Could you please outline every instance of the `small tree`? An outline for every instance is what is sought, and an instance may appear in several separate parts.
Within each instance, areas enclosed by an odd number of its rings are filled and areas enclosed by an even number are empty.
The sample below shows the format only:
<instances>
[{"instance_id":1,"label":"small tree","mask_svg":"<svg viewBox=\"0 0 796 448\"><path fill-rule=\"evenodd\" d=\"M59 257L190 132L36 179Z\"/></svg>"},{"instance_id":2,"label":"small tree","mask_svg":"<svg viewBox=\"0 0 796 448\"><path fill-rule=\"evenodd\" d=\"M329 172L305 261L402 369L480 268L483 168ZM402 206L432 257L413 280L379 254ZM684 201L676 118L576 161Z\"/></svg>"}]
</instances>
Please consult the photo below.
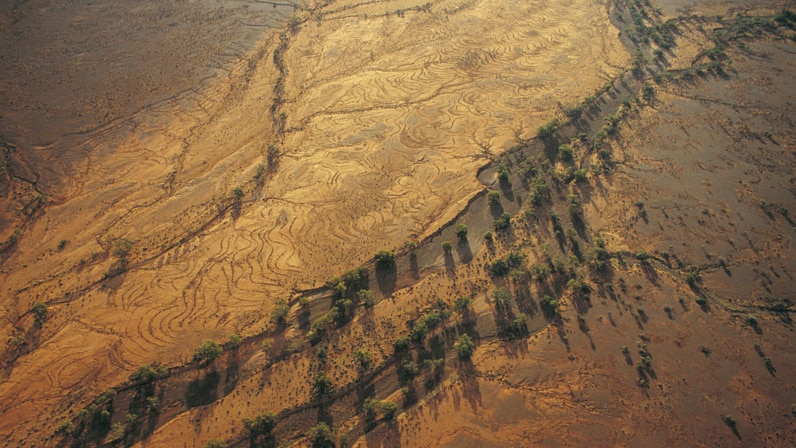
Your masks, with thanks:
<instances>
[{"instance_id":1,"label":"small tree","mask_svg":"<svg viewBox=\"0 0 796 448\"><path fill-rule=\"evenodd\" d=\"M289 313L289 306L285 299L279 299L276 303L274 308L271 312L270 316L270 320L275 323L279 325L283 325L286 323L286 319Z\"/></svg>"},{"instance_id":2,"label":"small tree","mask_svg":"<svg viewBox=\"0 0 796 448\"><path fill-rule=\"evenodd\" d=\"M203 364L209 364L214 360L222 353L222 349L215 341L211 340L205 340L195 351L193 357L193 362L197 362Z\"/></svg>"},{"instance_id":3,"label":"small tree","mask_svg":"<svg viewBox=\"0 0 796 448\"><path fill-rule=\"evenodd\" d=\"M458 224L455 232L457 236L460 240L464 240L467 238L468 228L465 224Z\"/></svg>"},{"instance_id":4,"label":"small tree","mask_svg":"<svg viewBox=\"0 0 796 448\"><path fill-rule=\"evenodd\" d=\"M35 317L35 321L40 324L46 321L48 314L48 308L44 303L40 302L36 302L32 307L31 311Z\"/></svg>"},{"instance_id":5,"label":"small tree","mask_svg":"<svg viewBox=\"0 0 796 448\"><path fill-rule=\"evenodd\" d=\"M361 303L367 308L373 307L375 303L375 297L373 291L365 289L359 290L356 294L357 300Z\"/></svg>"},{"instance_id":6,"label":"small tree","mask_svg":"<svg viewBox=\"0 0 796 448\"><path fill-rule=\"evenodd\" d=\"M232 190L233 194L234 195L236 200L240 200L244 196L244 192L242 188L239 186Z\"/></svg>"},{"instance_id":7,"label":"small tree","mask_svg":"<svg viewBox=\"0 0 796 448\"><path fill-rule=\"evenodd\" d=\"M115 241L114 246L113 255L121 259L125 259L131 250L133 245L132 241L122 238Z\"/></svg>"},{"instance_id":8,"label":"small tree","mask_svg":"<svg viewBox=\"0 0 796 448\"><path fill-rule=\"evenodd\" d=\"M380 410L382 414L386 420L392 420L394 417L398 407L396 404L391 401L383 400L380 404Z\"/></svg>"},{"instance_id":9,"label":"small tree","mask_svg":"<svg viewBox=\"0 0 796 448\"><path fill-rule=\"evenodd\" d=\"M242 419L245 428L252 437L268 434L272 431L276 424L277 419L275 415L268 412L266 412L257 416L253 419L247 418Z\"/></svg>"},{"instance_id":10,"label":"small tree","mask_svg":"<svg viewBox=\"0 0 796 448\"><path fill-rule=\"evenodd\" d=\"M209 439L205 445L205 448L226 448L229 446L223 440L219 439Z\"/></svg>"},{"instance_id":11,"label":"small tree","mask_svg":"<svg viewBox=\"0 0 796 448\"><path fill-rule=\"evenodd\" d=\"M310 430L311 443L313 448L334 448L334 443L331 430L327 424L323 422L320 422Z\"/></svg>"},{"instance_id":12,"label":"small tree","mask_svg":"<svg viewBox=\"0 0 796 448\"><path fill-rule=\"evenodd\" d=\"M562 162L569 163L573 161L573 149L571 145L566 144L559 146L558 151L558 157Z\"/></svg>"},{"instance_id":13,"label":"small tree","mask_svg":"<svg viewBox=\"0 0 796 448\"><path fill-rule=\"evenodd\" d=\"M395 255L392 251L384 250L380 250L375 254L376 267L380 269L385 270L393 269L395 266Z\"/></svg>"},{"instance_id":14,"label":"small tree","mask_svg":"<svg viewBox=\"0 0 796 448\"><path fill-rule=\"evenodd\" d=\"M372 361L372 353L368 350L356 349L353 354L354 359L360 372L364 372L370 369Z\"/></svg>"},{"instance_id":15,"label":"small tree","mask_svg":"<svg viewBox=\"0 0 796 448\"><path fill-rule=\"evenodd\" d=\"M499 192L494 190L490 190L487 194L487 198L490 205L496 205L500 204L500 196Z\"/></svg>"},{"instance_id":16,"label":"small tree","mask_svg":"<svg viewBox=\"0 0 796 448\"><path fill-rule=\"evenodd\" d=\"M449 241L445 241L442 243L442 247L445 254L450 254L452 249L452 245Z\"/></svg>"},{"instance_id":17,"label":"small tree","mask_svg":"<svg viewBox=\"0 0 796 448\"><path fill-rule=\"evenodd\" d=\"M312 393L315 398L320 398L327 395L331 393L333 389L333 385L330 378L322 371L318 370L313 378Z\"/></svg>"},{"instance_id":18,"label":"small tree","mask_svg":"<svg viewBox=\"0 0 796 448\"><path fill-rule=\"evenodd\" d=\"M468 296L460 296L455 300L454 305L454 309L460 313L464 313L469 307L473 300Z\"/></svg>"},{"instance_id":19,"label":"small tree","mask_svg":"<svg viewBox=\"0 0 796 448\"><path fill-rule=\"evenodd\" d=\"M237 349L240 345L241 343L241 338L238 334L234 333L229 335L227 344L233 349Z\"/></svg>"},{"instance_id":20,"label":"small tree","mask_svg":"<svg viewBox=\"0 0 796 448\"><path fill-rule=\"evenodd\" d=\"M465 360L470 358L474 350L475 346L473 341L471 337L466 334L462 334L454 345L454 350L457 354L460 359Z\"/></svg>"}]
</instances>

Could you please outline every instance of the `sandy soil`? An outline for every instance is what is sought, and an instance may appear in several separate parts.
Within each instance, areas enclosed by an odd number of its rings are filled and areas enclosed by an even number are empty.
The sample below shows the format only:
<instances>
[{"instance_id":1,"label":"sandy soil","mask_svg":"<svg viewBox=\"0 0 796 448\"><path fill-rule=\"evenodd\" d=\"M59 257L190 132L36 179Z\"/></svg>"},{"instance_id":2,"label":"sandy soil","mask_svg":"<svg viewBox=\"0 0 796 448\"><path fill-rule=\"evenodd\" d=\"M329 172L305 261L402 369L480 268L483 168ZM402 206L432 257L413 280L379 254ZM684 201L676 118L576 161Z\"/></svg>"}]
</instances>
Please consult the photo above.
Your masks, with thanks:
<instances>
[{"instance_id":1,"label":"sandy soil","mask_svg":"<svg viewBox=\"0 0 796 448\"><path fill-rule=\"evenodd\" d=\"M233 446L310 445L309 430L320 421L327 423L338 446L595 446L794 446L792 331L794 209L793 30L733 40L718 57L724 68L696 75L686 69L711 61L705 53L719 30L734 26L715 17L680 19L673 47L655 57L653 45L642 44L646 64L632 77L630 52L624 46L633 30L605 4L582 1L559 5L442 1L437 3L385 2L308 4L274 32L244 28L221 49L220 37L194 43L206 64L226 67L158 82L157 93L134 83L120 93L139 102L96 109L108 123L70 135L101 116L76 119L92 85L74 85L63 122L52 128L25 117L42 87L1 121L8 130L3 173L34 172L42 182L9 175L8 222L24 231L2 258L3 336L9 338L0 388L1 432L5 446L127 445L201 447L214 438ZM201 30L222 23L261 23L288 19L287 8L265 4L200 2L196 9L132 3L143 19L172 21L169 11ZM310 343L311 330L330 307L334 292L323 283L365 263L360 285L374 290L375 307L355 306L338 325L326 325L315 344ZM67 7L98 15L99 4L20 4L3 15L5 28L33 19L50 24ZM178 30L135 48L143 80L161 64L144 56L157 44L178 61L193 60ZM234 331L245 339L206 367L189 362L193 349L206 338L223 341ZM533 138L539 125L603 87L577 118L549 138ZM267 411L278 416L271 438L249 439L242 420ZM397 354L393 342L436 311L440 315L421 340ZM138 385L125 380L139 366L157 361L172 367L165 377ZM377 269L370 260L377 249L398 247L417 239L417 248L400 250L394 269ZM368 415L363 408L372 397L397 404L396 418ZM509 276L489 275L488 267L511 252L522 254ZM110 70L99 78L117 80L114 55L88 46L85 51ZM459 359L453 346L461 334L471 335L476 347L471 359ZM532 177L545 180L550 191L537 206L528 198ZM284 325L268 322L279 297L291 299ZM57 143L36 143L35 132L12 123L46 127ZM318 371L327 374L332 390L315 397L312 385ZM33 214L23 212L36 187L49 196ZM575 161L568 163L555 156L571 136ZM75 441L55 432L64 420L75 423ZM11 51L14 71L45 57L27 59ZM492 229L503 211L513 216L508 231ZM616 131L600 138L598 129L617 116ZM545 294L562 302L557 313L543 307ZM472 297L466 311L453 311L456 297ZM368 367L357 366L354 350L370 353ZM508 179L497 182L497 170L496 158L507 165ZM34 302L47 303L47 317L35 319ZM96 429L101 409L110 411L109 425ZM453 231L460 222L470 229L460 241ZM499 191L499 204L489 202L485 189ZM44 160L68 160L48 172ZM643 99L644 76L654 92ZM666 17L653 14L646 23L660 24ZM183 96L182 85L201 85ZM269 144L280 150L269 162Z\"/></svg>"},{"instance_id":2,"label":"sandy soil","mask_svg":"<svg viewBox=\"0 0 796 448\"><path fill-rule=\"evenodd\" d=\"M1 394L5 418L0 427L8 445L29 442L34 427L46 438L63 416L77 411L94 395L126 378L137 366L158 360L170 365L185 361L201 340L237 332L245 336L262 332L275 299L319 284L369 259L376 250L428 235L455 216L482 189L475 172L519 137L528 137L560 107L596 90L630 60L600 2L554 5L471 2L347 4L306 5L283 38L262 28L287 18L289 8L250 2L227 3L199 2L193 10L176 3L105 5L89 3L25 2L3 12L6 72L4 105L3 137L14 149L13 162L35 175L31 181L47 196L45 213L33 219L13 215L6 226L24 231L2 264L3 337L23 337L22 348L9 347ZM276 145L281 153L278 164L256 181L257 164L267 164L267 145ZM35 301L48 304L48 319L39 326L30 312ZM113 255L121 239L133 243L123 261ZM131 19L118 22L86 20L95 16ZM235 202L232 190L240 185L246 194ZM276 50L283 51L283 62L274 66ZM141 43L124 50L136 35ZM364 34L367 44L354 45Z\"/></svg>"}]
</instances>

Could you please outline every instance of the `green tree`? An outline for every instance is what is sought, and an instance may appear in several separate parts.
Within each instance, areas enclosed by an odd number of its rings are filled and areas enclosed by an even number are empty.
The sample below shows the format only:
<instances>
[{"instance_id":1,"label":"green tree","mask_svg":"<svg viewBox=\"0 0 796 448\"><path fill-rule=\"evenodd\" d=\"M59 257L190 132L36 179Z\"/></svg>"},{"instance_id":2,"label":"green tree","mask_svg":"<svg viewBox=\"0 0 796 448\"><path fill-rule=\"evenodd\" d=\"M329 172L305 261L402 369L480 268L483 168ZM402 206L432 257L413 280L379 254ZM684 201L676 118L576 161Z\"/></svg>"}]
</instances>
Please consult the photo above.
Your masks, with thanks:
<instances>
[{"instance_id":1,"label":"green tree","mask_svg":"<svg viewBox=\"0 0 796 448\"><path fill-rule=\"evenodd\" d=\"M46 321L48 314L48 309L45 303L40 302L36 302L32 307L31 311L35 317L35 321L40 324Z\"/></svg>"},{"instance_id":2,"label":"green tree","mask_svg":"<svg viewBox=\"0 0 796 448\"><path fill-rule=\"evenodd\" d=\"M566 144L559 146L558 151L558 156L560 160L566 163L569 163L573 161L573 149L571 145Z\"/></svg>"},{"instance_id":3,"label":"green tree","mask_svg":"<svg viewBox=\"0 0 796 448\"><path fill-rule=\"evenodd\" d=\"M277 421L276 416L272 413L266 412L253 418L244 418L243 423L245 428L252 437L268 434L272 431L275 426Z\"/></svg>"},{"instance_id":4,"label":"green tree","mask_svg":"<svg viewBox=\"0 0 796 448\"><path fill-rule=\"evenodd\" d=\"M380 410L382 414L386 420L392 420L394 417L398 407L396 404L391 401L383 400L380 404Z\"/></svg>"},{"instance_id":5,"label":"green tree","mask_svg":"<svg viewBox=\"0 0 796 448\"><path fill-rule=\"evenodd\" d=\"M454 309L460 313L464 313L469 307L473 300L468 296L460 296L455 300L454 305Z\"/></svg>"},{"instance_id":6,"label":"green tree","mask_svg":"<svg viewBox=\"0 0 796 448\"><path fill-rule=\"evenodd\" d=\"M375 254L376 267L380 269L385 270L393 269L395 266L395 255L392 251L384 250L380 250Z\"/></svg>"},{"instance_id":7,"label":"green tree","mask_svg":"<svg viewBox=\"0 0 796 448\"><path fill-rule=\"evenodd\" d=\"M311 443L313 448L333 448L334 444L331 430L327 424L323 422L320 422L310 430Z\"/></svg>"},{"instance_id":8,"label":"green tree","mask_svg":"<svg viewBox=\"0 0 796 448\"><path fill-rule=\"evenodd\" d=\"M223 440L219 439L209 439L205 445L205 448L226 448L229 446Z\"/></svg>"},{"instance_id":9,"label":"green tree","mask_svg":"<svg viewBox=\"0 0 796 448\"><path fill-rule=\"evenodd\" d=\"M270 316L271 321L280 325L284 325L286 323L286 319L289 313L289 305L285 299L278 299L273 310L271 311Z\"/></svg>"},{"instance_id":10,"label":"green tree","mask_svg":"<svg viewBox=\"0 0 796 448\"><path fill-rule=\"evenodd\" d=\"M312 389L312 393L315 398L321 398L331 393L333 389L333 385L330 378L322 371L320 370L316 372L316 373L313 379Z\"/></svg>"},{"instance_id":11,"label":"green tree","mask_svg":"<svg viewBox=\"0 0 796 448\"><path fill-rule=\"evenodd\" d=\"M457 236L460 240L465 240L467 237L468 232L468 228L467 225L463 224L458 224L455 232Z\"/></svg>"},{"instance_id":12,"label":"green tree","mask_svg":"<svg viewBox=\"0 0 796 448\"><path fill-rule=\"evenodd\" d=\"M449 241L445 241L442 243L442 247L445 254L450 254L452 249L452 245Z\"/></svg>"},{"instance_id":13,"label":"green tree","mask_svg":"<svg viewBox=\"0 0 796 448\"><path fill-rule=\"evenodd\" d=\"M473 341L471 337L466 334L462 334L454 345L454 350L459 358L465 360L470 358L474 350L475 346Z\"/></svg>"},{"instance_id":14,"label":"green tree","mask_svg":"<svg viewBox=\"0 0 796 448\"><path fill-rule=\"evenodd\" d=\"M364 372L370 369L372 362L372 353L368 350L360 349L356 349L353 354L354 359L360 372Z\"/></svg>"},{"instance_id":15,"label":"green tree","mask_svg":"<svg viewBox=\"0 0 796 448\"><path fill-rule=\"evenodd\" d=\"M357 300L361 303L367 308L372 307L375 303L375 297L373 291L365 289L359 290L356 294Z\"/></svg>"},{"instance_id":16,"label":"green tree","mask_svg":"<svg viewBox=\"0 0 796 448\"><path fill-rule=\"evenodd\" d=\"M237 349L240 345L241 343L241 338L238 334L234 333L229 335L227 344L233 349Z\"/></svg>"},{"instance_id":17,"label":"green tree","mask_svg":"<svg viewBox=\"0 0 796 448\"><path fill-rule=\"evenodd\" d=\"M209 364L214 360L222 353L222 349L215 341L211 340L205 340L195 351L193 357L193 362L197 362L203 364Z\"/></svg>"}]
</instances>

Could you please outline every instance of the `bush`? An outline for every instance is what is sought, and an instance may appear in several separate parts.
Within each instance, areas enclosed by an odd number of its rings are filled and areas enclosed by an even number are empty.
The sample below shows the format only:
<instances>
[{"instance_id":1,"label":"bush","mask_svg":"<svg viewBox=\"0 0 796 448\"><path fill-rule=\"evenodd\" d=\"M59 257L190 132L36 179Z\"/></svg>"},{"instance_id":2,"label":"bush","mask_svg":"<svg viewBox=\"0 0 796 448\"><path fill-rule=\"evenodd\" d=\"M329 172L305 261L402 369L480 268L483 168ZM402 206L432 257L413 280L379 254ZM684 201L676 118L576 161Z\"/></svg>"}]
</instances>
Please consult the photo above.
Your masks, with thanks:
<instances>
[{"instance_id":1,"label":"bush","mask_svg":"<svg viewBox=\"0 0 796 448\"><path fill-rule=\"evenodd\" d=\"M241 187L237 187L232 190L233 194L237 200L239 200L244 196L244 192L242 188Z\"/></svg>"},{"instance_id":2,"label":"bush","mask_svg":"<svg viewBox=\"0 0 796 448\"><path fill-rule=\"evenodd\" d=\"M205 340L195 351L193 357L193 362L196 362L204 364L209 364L214 360L222 353L222 349L215 341L211 340Z\"/></svg>"},{"instance_id":3,"label":"bush","mask_svg":"<svg viewBox=\"0 0 796 448\"><path fill-rule=\"evenodd\" d=\"M442 244L442 248L443 250L446 254L450 254L452 250L452 244L448 241L444 241Z\"/></svg>"},{"instance_id":4,"label":"bush","mask_svg":"<svg viewBox=\"0 0 796 448\"><path fill-rule=\"evenodd\" d=\"M473 341L471 337L466 334L464 334L459 337L457 341L454 345L454 350L459 358L465 360L470 358L474 350L475 346Z\"/></svg>"}]
</instances>

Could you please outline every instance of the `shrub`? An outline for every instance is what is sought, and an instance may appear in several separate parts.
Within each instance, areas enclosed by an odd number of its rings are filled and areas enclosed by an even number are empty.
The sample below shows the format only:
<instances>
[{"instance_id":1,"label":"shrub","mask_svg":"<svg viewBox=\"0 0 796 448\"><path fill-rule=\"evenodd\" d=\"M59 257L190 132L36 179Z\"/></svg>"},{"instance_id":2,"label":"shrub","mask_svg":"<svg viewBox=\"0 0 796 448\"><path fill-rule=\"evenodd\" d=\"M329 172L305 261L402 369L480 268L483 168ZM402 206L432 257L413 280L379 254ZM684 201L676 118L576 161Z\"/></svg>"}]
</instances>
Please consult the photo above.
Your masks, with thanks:
<instances>
[{"instance_id":1,"label":"shrub","mask_svg":"<svg viewBox=\"0 0 796 448\"><path fill-rule=\"evenodd\" d=\"M244 196L244 192L242 188L241 187L237 187L232 190L234 197L239 200Z\"/></svg>"},{"instance_id":2,"label":"shrub","mask_svg":"<svg viewBox=\"0 0 796 448\"><path fill-rule=\"evenodd\" d=\"M443 250L446 254L450 254L452 249L452 244L448 241L444 241L442 244L442 248Z\"/></svg>"}]
</instances>

